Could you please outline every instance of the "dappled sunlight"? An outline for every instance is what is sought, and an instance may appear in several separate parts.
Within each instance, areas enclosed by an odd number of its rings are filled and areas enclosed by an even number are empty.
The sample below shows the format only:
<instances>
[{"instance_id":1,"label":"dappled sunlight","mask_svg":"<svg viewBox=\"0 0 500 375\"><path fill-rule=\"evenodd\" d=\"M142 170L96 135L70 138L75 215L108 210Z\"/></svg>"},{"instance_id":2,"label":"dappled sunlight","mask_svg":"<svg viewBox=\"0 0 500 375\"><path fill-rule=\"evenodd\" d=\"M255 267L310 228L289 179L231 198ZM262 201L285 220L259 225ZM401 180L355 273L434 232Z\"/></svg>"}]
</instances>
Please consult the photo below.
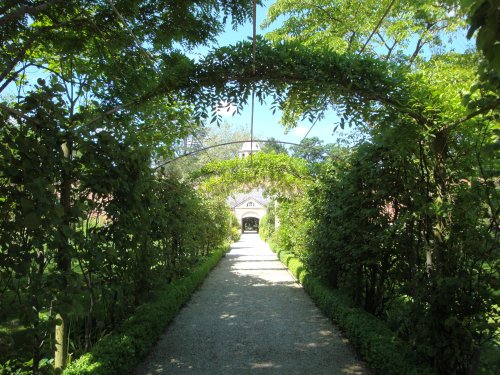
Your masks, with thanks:
<instances>
[{"instance_id":1,"label":"dappled sunlight","mask_svg":"<svg viewBox=\"0 0 500 375\"><path fill-rule=\"evenodd\" d=\"M275 255L274 254L270 255L255 256L251 255L246 255L242 253L240 254L232 252L226 256L228 259L240 262L256 262L273 261L277 259Z\"/></svg>"},{"instance_id":2,"label":"dappled sunlight","mask_svg":"<svg viewBox=\"0 0 500 375\"><path fill-rule=\"evenodd\" d=\"M236 315L226 314L222 314L220 317L220 319L229 319L236 318Z\"/></svg>"},{"instance_id":3,"label":"dappled sunlight","mask_svg":"<svg viewBox=\"0 0 500 375\"><path fill-rule=\"evenodd\" d=\"M237 243L220 263L170 327L150 359L152 364L146 369L137 369L136 375L177 373L198 374L248 374L261 371L274 374L369 374L340 335L306 295L303 289L256 234L244 234L241 241Z\"/></svg>"},{"instance_id":4,"label":"dappled sunlight","mask_svg":"<svg viewBox=\"0 0 500 375\"><path fill-rule=\"evenodd\" d=\"M174 365L178 368L182 368L191 369L193 368L193 366L183 362L183 361L180 360L175 358L171 358L170 361L170 363ZM158 369L157 373L163 373L163 369Z\"/></svg>"},{"instance_id":5,"label":"dappled sunlight","mask_svg":"<svg viewBox=\"0 0 500 375\"><path fill-rule=\"evenodd\" d=\"M253 363L249 366L253 369L263 369L278 368L282 368L282 366L278 364L276 364L272 362L261 362L259 363Z\"/></svg>"},{"instance_id":6,"label":"dappled sunlight","mask_svg":"<svg viewBox=\"0 0 500 375\"><path fill-rule=\"evenodd\" d=\"M232 262L230 267L231 272L239 276L244 276L253 277L261 281L252 284L256 286L262 286L276 284L285 284L291 287L301 287L291 279L288 270L280 263L275 254L271 253L266 244L260 240L257 234L246 234L238 244L241 242L252 251L242 250L246 248L237 244L232 246L232 250L228 257Z\"/></svg>"},{"instance_id":7,"label":"dappled sunlight","mask_svg":"<svg viewBox=\"0 0 500 375\"><path fill-rule=\"evenodd\" d=\"M281 284L285 284L291 287L299 287L294 281L290 281L290 276L286 270L275 268L258 268L260 267L250 268L235 267L230 271L240 276L250 276L258 278L266 282L274 284L277 283ZM259 283L255 285L261 286L265 286L265 283Z\"/></svg>"},{"instance_id":8,"label":"dappled sunlight","mask_svg":"<svg viewBox=\"0 0 500 375\"><path fill-rule=\"evenodd\" d=\"M361 366L356 364L351 364L353 365L346 366L346 367L342 369L342 374L357 375L359 375L366 374L366 370L362 367Z\"/></svg>"}]
</instances>

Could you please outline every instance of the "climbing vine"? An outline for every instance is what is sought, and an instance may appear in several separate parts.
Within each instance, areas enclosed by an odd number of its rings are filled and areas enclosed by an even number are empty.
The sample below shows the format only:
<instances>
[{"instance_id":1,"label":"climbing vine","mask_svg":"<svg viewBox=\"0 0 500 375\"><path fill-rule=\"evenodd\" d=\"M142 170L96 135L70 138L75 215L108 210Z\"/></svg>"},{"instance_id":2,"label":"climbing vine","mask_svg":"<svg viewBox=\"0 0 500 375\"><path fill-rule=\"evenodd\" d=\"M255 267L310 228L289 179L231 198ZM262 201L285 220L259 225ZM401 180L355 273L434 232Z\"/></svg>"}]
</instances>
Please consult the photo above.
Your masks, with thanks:
<instances>
[{"instance_id":1,"label":"climbing vine","mask_svg":"<svg viewBox=\"0 0 500 375\"><path fill-rule=\"evenodd\" d=\"M292 157L286 154L266 153L260 152L244 158L237 158L209 163L196 172L192 176L193 181L198 184L200 189L210 195L226 197L238 191L250 191L256 188L264 188L267 194L278 199L284 199L303 194L305 190L313 181L306 163L304 160Z\"/></svg>"},{"instance_id":2,"label":"climbing vine","mask_svg":"<svg viewBox=\"0 0 500 375\"><path fill-rule=\"evenodd\" d=\"M0 32L5 42L0 51L0 110L0 289L2 322L9 321L15 313L26 348L7 348L29 354L11 369L29 366L34 374L51 367L49 351L56 347L54 368L64 369L69 349L76 355L87 350L141 302L152 285L177 278L227 236L228 219L222 198L242 185L247 190L262 184L270 195L282 201L283 226L278 233L281 245L298 246L311 269L350 295L357 304L388 321L439 372L472 373L478 368L484 344L498 339L498 306L494 303L498 287L498 105L498 9L491 0L440 1L469 16L469 38L478 29L478 44L486 58L479 54L442 54L412 68L393 59L389 63L367 53L333 50L327 45L307 46L299 40L269 41L258 37L255 68L252 61L252 42L216 49L196 63L173 46L203 44L215 37L229 15L235 26L249 17L251 1L138 1L10 2L2 6ZM192 132L192 122L202 119L222 120L214 109L222 101L234 102L240 111L254 90L257 100L272 99L272 109L284 110L283 123L291 128L299 118L317 120L330 108L340 114L339 126L360 125L370 128L370 141L353 150L347 159L332 159L312 175L308 163L279 153L209 164L192 177L199 190L150 169L152 161L172 155L172 144ZM420 22L445 13L425 1L425 9L411 5ZM296 203L308 230L293 231L302 221L289 214ZM392 36L388 17L382 33ZM293 200L309 191L309 201Z\"/></svg>"}]
</instances>

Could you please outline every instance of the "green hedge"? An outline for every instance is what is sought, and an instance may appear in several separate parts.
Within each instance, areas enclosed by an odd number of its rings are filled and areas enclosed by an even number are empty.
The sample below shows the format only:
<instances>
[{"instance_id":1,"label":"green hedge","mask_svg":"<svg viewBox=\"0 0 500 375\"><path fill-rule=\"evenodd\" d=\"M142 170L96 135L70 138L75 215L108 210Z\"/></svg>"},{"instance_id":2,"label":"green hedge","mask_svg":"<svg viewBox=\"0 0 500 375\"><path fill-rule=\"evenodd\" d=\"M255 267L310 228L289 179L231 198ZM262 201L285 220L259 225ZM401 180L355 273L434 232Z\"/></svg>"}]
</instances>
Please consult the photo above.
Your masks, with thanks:
<instances>
[{"instance_id":1,"label":"green hedge","mask_svg":"<svg viewBox=\"0 0 500 375\"><path fill-rule=\"evenodd\" d=\"M145 357L168 325L177 314L180 309L188 300L197 287L201 284L210 271L218 262L227 249L218 249L207 260L193 270L191 274L168 285L158 293L157 297L151 302L141 305L134 314L110 334L97 342L92 351L77 359L64 371L64 375L83 374L97 374L101 375L130 373L133 368Z\"/></svg>"},{"instance_id":2,"label":"green hedge","mask_svg":"<svg viewBox=\"0 0 500 375\"><path fill-rule=\"evenodd\" d=\"M395 333L390 330L382 320L353 305L349 298L337 290L332 289L307 272L303 263L291 253L281 250L277 254L281 262L288 267L291 272L303 286L305 290L321 310L333 321L338 325L372 370L374 374L393 375L427 375L436 373L431 367L418 362L408 343L397 337Z\"/></svg>"}]
</instances>

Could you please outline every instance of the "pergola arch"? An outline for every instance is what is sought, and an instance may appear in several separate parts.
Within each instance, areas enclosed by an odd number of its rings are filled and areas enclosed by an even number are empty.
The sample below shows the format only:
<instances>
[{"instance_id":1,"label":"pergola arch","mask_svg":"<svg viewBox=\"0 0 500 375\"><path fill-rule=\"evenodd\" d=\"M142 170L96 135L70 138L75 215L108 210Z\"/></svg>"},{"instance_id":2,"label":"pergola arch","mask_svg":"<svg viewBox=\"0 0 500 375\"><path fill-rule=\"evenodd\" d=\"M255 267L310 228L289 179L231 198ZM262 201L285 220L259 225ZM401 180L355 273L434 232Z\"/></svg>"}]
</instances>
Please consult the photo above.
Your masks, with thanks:
<instances>
[{"instance_id":1,"label":"pergola arch","mask_svg":"<svg viewBox=\"0 0 500 375\"><path fill-rule=\"evenodd\" d=\"M417 95L412 95L415 88L411 74L406 68L371 57L351 54L341 54L325 48L313 48L302 45L296 41L270 42L257 36L255 70L252 60L252 43L248 41L238 43L230 47L222 47L211 52L195 66L188 89L178 87L197 103L195 112L198 117L220 122L223 116L209 108L217 108L218 103L225 101L237 106L237 112L241 111L254 91L256 98L262 102L269 96L274 100L270 109L283 108L292 114L284 121L289 124L295 114L313 120L321 116L327 108L333 106L342 112L342 121L340 125L352 120L356 123L366 121L383 107L409 117L420 124L425 124L432 120L433 114L424 114L425 105L417 100Z\"/></svg>"},{"instance_id":2,"label":"pergola arch","mask_svg":"<svg viewBox=\"0 0 500 375\"><path fill-rule=\"evenodd\" d=\"M254 189L263 188L266 195L279 199L295 196L301 194L309 184L313 183L314 179L311 176L307 163L303 159L295 158L286 154L268 154L261 152L254 154L252 158L239 158L210 162L190 177L200 190L204 191L211 195L217 195L224 198L239 192L248 192Z\"/></svg>"},{"instance_id":3,"label":"pergola arch","mask_svg":"<svg viewBox=\"0 0 500 375\"><path fill-rule=\"evenodd\" d=\"M242 140L240 141L234 141L221 143L209 146L203 147L197 150L192 151L167 160L159 164L154 167L155 170L183 158L198 154L199 153L207 151L214 148L222 147L235 144L243 144L247 142L262 143L276 143L290 145L299 146L299 144L291 142L275 140Z\"/></svg>"}]
</instances>

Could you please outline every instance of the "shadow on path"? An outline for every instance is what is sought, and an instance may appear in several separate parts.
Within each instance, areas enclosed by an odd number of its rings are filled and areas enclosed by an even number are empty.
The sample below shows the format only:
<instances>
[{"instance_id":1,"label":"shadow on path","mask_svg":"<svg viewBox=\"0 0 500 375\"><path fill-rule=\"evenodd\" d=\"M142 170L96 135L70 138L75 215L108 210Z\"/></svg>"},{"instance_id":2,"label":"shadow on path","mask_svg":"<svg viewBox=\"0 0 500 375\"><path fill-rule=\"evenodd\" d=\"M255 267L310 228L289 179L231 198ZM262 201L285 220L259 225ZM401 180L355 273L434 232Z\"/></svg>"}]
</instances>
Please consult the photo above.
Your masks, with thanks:
<instances>
[{"instance_id":1,"label":"shadow on path","mask_svg":"<svg viewBox=\"0 0 500 375\"><path fill-rule=\"evenodd\" d=\"M232 249L213 271L164 334L151 354L136 370L135 374L246 374L262 372L272 374L369 374L365 366L356 357L347 342L317 308L288 272L256 234L244 234L241 241L233 245Z\"/></svg>"}]
</instances>

